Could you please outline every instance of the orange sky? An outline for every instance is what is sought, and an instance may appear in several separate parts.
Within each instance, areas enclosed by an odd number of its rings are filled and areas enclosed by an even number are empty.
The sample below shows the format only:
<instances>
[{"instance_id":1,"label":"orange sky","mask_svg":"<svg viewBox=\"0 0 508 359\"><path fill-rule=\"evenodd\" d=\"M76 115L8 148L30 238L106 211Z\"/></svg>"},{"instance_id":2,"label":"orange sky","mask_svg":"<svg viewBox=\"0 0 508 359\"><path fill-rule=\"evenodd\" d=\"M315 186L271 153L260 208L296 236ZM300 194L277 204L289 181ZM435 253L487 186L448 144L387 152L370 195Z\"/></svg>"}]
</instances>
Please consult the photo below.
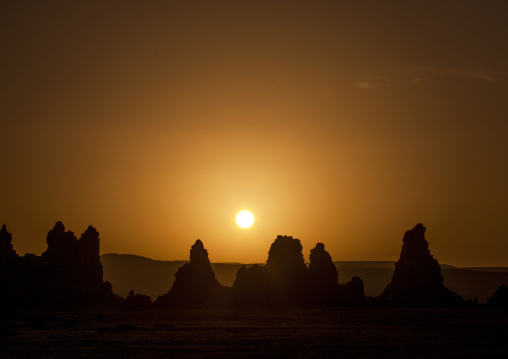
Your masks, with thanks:
<instances>
[{"instance_id":1,"label":"orange sky","mask_svg":"<svg viewBox=\"0 0 508 359\"><path fill-rule=\"evenodd\" d=\"M7 224L17 253L40 253L46 249L45 236L58 219L78 236L92 223L100 233L102 252L130 253L163 260L186 259L191 245L198 237L203 240L212 261L265 262L270 245L278 234L292 235L302 241L305 259L318 240L324 243L334 260L397 260L404 232L421 221L426 227L431 251L441 263L463 266L508 266L508 240L505 227L508 211L508 2L502 1L390 1L13 1L0 3L0 136L0 222ZM257 219L252 229L241 229L233 222L237 211L250 209Z\"/></svg>"}]
</instances>

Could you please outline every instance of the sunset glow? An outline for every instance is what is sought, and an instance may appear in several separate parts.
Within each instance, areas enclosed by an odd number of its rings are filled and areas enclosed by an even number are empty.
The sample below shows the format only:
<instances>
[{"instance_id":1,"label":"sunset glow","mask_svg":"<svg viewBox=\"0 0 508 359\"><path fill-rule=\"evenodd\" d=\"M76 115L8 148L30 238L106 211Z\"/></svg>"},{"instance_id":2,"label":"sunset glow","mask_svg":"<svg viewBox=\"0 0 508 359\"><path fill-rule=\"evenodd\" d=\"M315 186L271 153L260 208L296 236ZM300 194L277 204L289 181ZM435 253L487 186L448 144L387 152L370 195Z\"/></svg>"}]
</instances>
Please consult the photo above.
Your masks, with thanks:
<instances>
[{"instance_id":1,"label":"sunset glow","mask_svg":"<svg viewBox=\"0 0 508 359\"><path fill-rule=\"evenodd\" d=\"M236 222L239 227L244 228L248 228L252 226L254 222L254 216L248 211L242 211L237 214L236 218Z\"/></svg>"},{"instance_id":2,"label":"sunset glow","mask_svg":"<svg viewBox=\"0 0 508 359\"><path fill-rule=\"evenodd\" d=\"M92 224L101 234L101 252L129 253L157 259L178 260L187 258L190 243L199 238L206 244L213 261L264 262L271 240L278 234L300 238L306 256L317 241L323 242L335 260L395 260L399 255L401 230L425 222L433 253L444 263L461 266L508 266L508 243L504 229L508 215L508 39L507 2L457 1L189 1L98 2L76 1L19 1L4 1L0 6L1 41L0 81L0 224L7 224L17 253L43 253L47 231L59 220L78 233ZM255 210L256 222L249 230L240 231L233 221L236 211L245 208Z\"/></svg>"}]
</instances>

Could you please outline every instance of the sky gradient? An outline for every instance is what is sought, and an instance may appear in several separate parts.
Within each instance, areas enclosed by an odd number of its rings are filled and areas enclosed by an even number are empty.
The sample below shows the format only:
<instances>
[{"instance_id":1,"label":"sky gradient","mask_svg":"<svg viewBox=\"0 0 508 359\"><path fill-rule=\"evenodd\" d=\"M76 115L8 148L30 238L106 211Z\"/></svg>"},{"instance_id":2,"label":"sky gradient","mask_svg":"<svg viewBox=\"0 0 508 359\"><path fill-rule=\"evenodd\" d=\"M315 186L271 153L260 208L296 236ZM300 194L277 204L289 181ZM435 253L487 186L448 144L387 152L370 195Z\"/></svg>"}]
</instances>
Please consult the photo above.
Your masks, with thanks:
<instances>
[{"instance_id":1,"label":"sky gradient","mask_svg":"<svg viewBox=\"0 0 508 359\"><path fill-rule=\"evenodd\" d=\"M334 260L397 260L404 232L422 221L431 252L442 263L460 266L508 266L508 68L508 1L463 1L46 1L5 1L0 4L0 136L0 220L13 235L13 245L19 254L44 252L46 235L58 219L78 236L91 224L100 232L101 252L130 253L163 260L187 259L191 244L200 237L214 262L265 262L270 245L279 233L301 239L306 259L317 242L323 242ZM235 224L235 215L246 208L257 218L252 228L242 229Z\"/></svg>"}]
</instances>

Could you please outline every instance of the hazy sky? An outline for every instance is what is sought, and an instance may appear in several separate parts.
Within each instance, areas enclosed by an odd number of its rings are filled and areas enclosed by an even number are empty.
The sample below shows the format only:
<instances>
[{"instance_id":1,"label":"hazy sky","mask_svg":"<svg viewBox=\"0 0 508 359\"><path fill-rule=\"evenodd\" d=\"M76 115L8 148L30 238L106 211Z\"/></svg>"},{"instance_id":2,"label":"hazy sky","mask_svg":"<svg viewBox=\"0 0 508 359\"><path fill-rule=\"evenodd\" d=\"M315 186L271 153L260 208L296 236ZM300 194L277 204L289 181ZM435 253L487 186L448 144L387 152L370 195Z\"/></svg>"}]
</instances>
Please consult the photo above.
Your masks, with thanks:
<instances>
[{"instance_id":1,"label":"hazy sky","mask_svg":"<svg viewBox=\"0 0 508 359\"><path fill-rule=\"evenodd\" d=\"M334 260L397 260L405 231L422 221L431 251L441 263L462 266L508 266L508 1L35 1L1 1L0 6L0 222L6 224L18 254L43 252L47 233L58 219L78 236L92 223L100 233L102 252L128 253L168 260L188 258L190 246L200 237L213 261L265 262L270 245L279 233L301 239L305 257L318 241L323 242ZM237 211L250 209L257 220L251 229L241 229L233 222Z\"/></svg>"}]
</instances>

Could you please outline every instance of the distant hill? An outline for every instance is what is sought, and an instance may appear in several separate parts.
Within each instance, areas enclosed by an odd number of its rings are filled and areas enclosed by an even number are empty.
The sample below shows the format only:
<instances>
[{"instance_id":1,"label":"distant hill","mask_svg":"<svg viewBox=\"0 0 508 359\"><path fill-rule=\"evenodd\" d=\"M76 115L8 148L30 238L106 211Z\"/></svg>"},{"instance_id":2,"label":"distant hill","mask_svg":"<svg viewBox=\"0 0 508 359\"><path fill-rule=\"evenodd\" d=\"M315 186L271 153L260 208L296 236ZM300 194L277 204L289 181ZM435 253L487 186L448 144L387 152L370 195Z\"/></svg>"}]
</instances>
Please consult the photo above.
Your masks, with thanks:
<instances>
[{"instance_id":1,"label":"distant hill","mask_svg":"<svg viewBox=\"0 0 508 359\"><path fill-rule=\"evenodd\" d=\"M101 256L101 260L104 270L104 279L112 284L114 292L122 297L126 297L131 289L136 293L149 295L153 299L162 294L168 292L172 285L176 271L187 261L160 261L134 255L109 253ZM486 302L501 284L508 285L508 268L504 267L493 268L489 267L459 268L447 265L441 265L445 286L466 299L472 299L476 297L480 303ZM393 274L395 261L339 261L334 263L339 273L339 283L345 283L355 276L361 277L365 285L365 294L369 296L378 296L390 281ZM241 263L212 263L212 267L219 282L226 286L232 286Z\"/></svg>"},{"instance_id":2,"label":"distant hill","mask_svg":"<svg viewBox=\"0 0 508 359\"><path fill-rule=\"evenodd\" d=\"M501 284L508 285L508 268L495 268L498 270L493 272L492 268L485 268L477 267L473 269L467 268L450 267L442 268L442 273L444 280L444 285L461 296L465 299L474 299L476 297L479 303L486 303L489 298L491 297Z\"/></svg>"},{"instance_id":3,"label":"distant hill","mask_svg":"<svg viewBox=\"0 0 508 359\"><path fill-rule=\"evenodd\" d=\"M109 281L112 284L114 293L126 298L131 288L138 294L146 294L153 298L168 291L174 280L174 275L179 267L181 267L187 261L160 261L134 255L109 253L109 254L100 255L104 273L103 277L105 281Z\"/></svg>"},{"instance_id":4,"label":"distant hill","mask_svg":"<svg viewBox=\"0 0 508 359\"><path fill-rule=\"evenodd\" d=\"M110 253L101 255L101 261L103 265L104 274L103 278L112 284L114 292L122 297L126 297L131 289L137 294L145 294L151 296L153 300L158 296L168 292L172 285L174 280L174 276L179 267L189 261L165 261L155 260L135 255ZM231 286L236 278L236 273L242 264L238 263L213 263L212 267L218 280L222 285Z\"/></svg>"},{"instance_id":5,"label":"distant hill","mask_svg":"<svg viewBox=\"0 0 508 359\"><path fill-rule=\"evenodd\" d=\"M395 261L338 261L334 263L338 271L338 279L341 284L350 281L353 276L357 276L363 280L365 287L365 295L370 296L376 296L381 294L390 281L394 271L395 265Z\"/></svg>"}]
</instances>

